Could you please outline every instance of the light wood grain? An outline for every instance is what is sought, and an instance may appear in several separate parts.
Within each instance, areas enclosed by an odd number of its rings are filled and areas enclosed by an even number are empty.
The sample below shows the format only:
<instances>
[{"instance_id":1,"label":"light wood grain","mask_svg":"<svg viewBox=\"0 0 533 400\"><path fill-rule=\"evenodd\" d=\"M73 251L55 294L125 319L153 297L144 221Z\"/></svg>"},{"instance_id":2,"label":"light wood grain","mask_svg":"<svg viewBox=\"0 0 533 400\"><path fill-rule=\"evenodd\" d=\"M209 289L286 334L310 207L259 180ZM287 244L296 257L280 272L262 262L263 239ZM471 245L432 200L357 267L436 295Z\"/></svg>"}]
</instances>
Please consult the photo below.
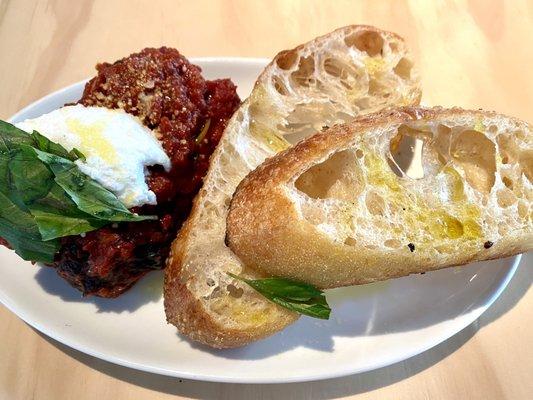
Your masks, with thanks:
<instances>
[{"instance_id":1,"label":"light wood grain","mask_svg":"<svg viewBox=\"0 0 533 400\"><path fill-rule=\"evenodd\" d=\"M279 51L346 24L364 23L395 31L404 36L412 49L423 77L425 103L493 109L533 122L533 1L518 0L422 1L201 1L150 0L96 1L72 1L0 0L0 118L6 118L22 107L55 89L92 75L96 61L111 61L147 46L169 45L189 56L253 56L270 57ZM177 398L234 399L263 398L325 399L330 398L390 399L533 399L532 293L529 289L533 278L533 257L530 253L523 261L518 273L500 299L480 320L443 344L410 360L370 373L322 382L282 385L244 385L212 384L161 377L118 367L71 350L40 335L1 306L0 313L0 399L158 399Z\"/></svg>"}]
</instances>

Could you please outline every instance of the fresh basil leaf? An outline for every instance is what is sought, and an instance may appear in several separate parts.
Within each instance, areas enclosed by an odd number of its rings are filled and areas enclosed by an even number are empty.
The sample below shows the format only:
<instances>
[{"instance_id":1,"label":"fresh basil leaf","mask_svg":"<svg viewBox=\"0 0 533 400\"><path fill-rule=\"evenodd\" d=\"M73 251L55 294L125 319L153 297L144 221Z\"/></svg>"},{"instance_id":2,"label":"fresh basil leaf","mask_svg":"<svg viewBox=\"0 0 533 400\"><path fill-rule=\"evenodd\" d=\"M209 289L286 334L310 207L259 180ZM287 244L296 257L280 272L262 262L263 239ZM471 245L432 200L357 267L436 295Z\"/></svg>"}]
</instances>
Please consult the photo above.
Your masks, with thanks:
<instances>
[{"instance_id":1,"label":"fresh basil leaf","mask_svg":"<svg viewBox=\"0 0 533 400\"><path fill-rule=\"evenodd\" d=\"M82 154L77 150L69 152L62 146L60 144L52 142L47 138L36 131L33 131L31 135L34 141L34 147L42 151L68 159L74 161L79 158L80 158L78 154Z\"/></svg>"},{"instance_id":2,"label":"fresh basil leaf","mask_svg":"<svg viewBox=\"0 0 533 400\"><path fill-rule=\"evenodd\" d=\"M26 205L40 198L45 197L54 183L52 172L47 167L44 163L39 160L32 147L25 145L21 145L18 151L12 152L8 164L10 184L12 188L12 192L16 193L22 201Z\"/></svg>"},{"instance_id":3,"label":"fresh basil leaf","mask_svg":"<svg viewBox=\"0 0 533 400\"><path fill-rule=\"evenodd\" d=\"M253 280L244 278L230 273L228 273L231 277L244 282L271 301L288 309L308 316L323 319L329 319L331 310L322 291L309 284L283 278L269 278Z\"/></svg>"},{"instance_id":4,"label":"fresh basil leaf","mask_svg":"<svg viewBox=\"0 0 533 400\"><path fill-rule=\"evenodd\" d=\"M0 151L0 191L4 191L4 192L8 190L9 182L9 163L11 159L10 152L6 151L7 152Z\"/></svg>"},{"instance_id":5,"label":"fresh basil leaf","mask_svg":"<svg viewBox=\"0 0 533 400\"><path fill-rule=\"evenodd\" d=\"M72 199L76 204L80 210L96 218L111 221L140 221L150 219L157 219L157 216L144 216L133 214L120 202L116 196L86 175L82 173L72 161L53 155L35 149L38 157L42 161L51 169L55 176L54 180Z\"/></svg>"},{"instance_id":6,"label":"fresh basil leaf","mask_svg":"<svg viewBox=\"0 0 533 400\"><path fill-rule=\"evenodd\" d=\"M52 154L74 161L78 159L84 159L83 154L76 149L69 151L59 144L51 141L47 138L36 131L34 131L30 134L9 123L0 120L0 151L6 152L10 150L18 149L20 145L27 145Z\"/></svg>"},{"instance_id":7,"label":"fresh basil leaf","mask_svg":"<svg viewBox=\"0 0 533 400\"><path fill-rule=\"evenodd\" d=\"M70 159L74 161L78 159L79 159L83 161L86 161L85 155L78 150L77 148L73 148L70 152L72 158Z\"/></svg>"},{"instance_id":8,"label":"fresh basil leaf","mask_svg":"<svg viewBox=\"0 0 533 400\"><path fill-rule=\"evenodd\" d=\"M54 184L46 196L37 200L27 207L34 217L43 240L46 241L65 236L76 235L94 230L108 224L108 221L95 218L79 210L74 202L68 196L58 184Z\"/></svg>"},{"instance_id":9,"label":"fresh basil leaf","mask_svg":"<svg viewBox=\"0 0 533 400\"><path fill-rule=\"evenodd\" d=\"M11 154L8 166L10 175L11 197L17 196L23 204L18 206L27 209L33 215L43 240L45 241L65 236L74 235L94 230L108 223L93 217L79 210L76 205L58 184L54 180L54 175L38 157L33 148L26 145L21 145L19 150Z\"/></svg>"},{"instance_id":10,"label":"fresh basil leaf","mask_svg":"<svg viewBox=\"0 0 533 400\"><path fill-rule=\"evenodd\" d=\"M85 216L67 215L58 215L56 211L57 210L44 208L38 205L33 205L30 210L35 219L36 222L43 241L47 241L67 236L76 235L83 233L92 231L101 227L107 224L106 221L95 219L89 219Z\"/></svg>"},{"instance_id":11,"label":"fresh basil leaf","mask_svg":"<svg viewBox=\"0 0 533 400\"><path fill-rule=\"evenodd\" d=\"M79 234L97 229L113 221L138 221L155 218L151 216L140 216L133 214L119 201L115 195L81 172L73 161L86 158L76 149L69 151L35 131L29 134L8 123L0 121L0 234L21 257L27 260L51 263L60 246L59 237Z\"/></svg>"},{"instance_id":12,"label":"fresh basil leaf","mask_svg":"<svg viewBox=\"0 0 533 400\"><path fill-rule=\"evenodd\" d=\"M0 151L0 191L13 203L18 207L25 212L28 212L27 208L24 203L23 198L23 193L19 193L17 189L15 188L10 171L9 165L13 158L18 152L18 150L11 150L6 153Z\"/></svg>"},{"instance_id":13,"label":"fresh basil leaf","mask_svg":"<svg viewBox=\"0 0 533 400\"><path fill-rule=\"evenodd\" d=\"M4 152L8 152L10 150L17 149L19 145L24 144L32 145L33 141L32 137L26 132L9 123L0 120L0 151Z\"/></svg>"},{"instance_id":14,"label":"fresh basil leaf","mask_svg":"<svg viewBox=\"0 0 533 400\"><path fill-rule=\"evenodd\" d=\"M22 210L16 205L4 194L0 191L0 237L4 238L16 252L19 256L26 260L31 261L50 263L53 262L55 253L59 250L60 244L58 240L54 240L43 242L37 225L32 215Z\"/></svg>"},{"instance_id":15,"label":"fresh basil leaf","mask_svg":"<svg viewBox=\"0 0 533 400\"><path fill-rule=\"evenodd\" d=\"M323 304L308 302L303 302L301 303L288 301L282 298L276 297L272 297L274 298L269 298L271 301L284 307L292 311L305 315L316 318L323 319L329 319L331 310L327 302Z\"/></svg>"},{"instance_id":16,"label":"fresh basil leaf","mask_svg":"<svg viewBox=\"0 0 533 400\"><path fill-rule=\"evenodd\" d=\"M268 293L274 296L282 296L295 301L307 301L313 298L321 296L322 292L313 286L308 284L280 278L264 278L266 279L255 280L254 285L259 291Z\"/></svg>"}]
</instances>

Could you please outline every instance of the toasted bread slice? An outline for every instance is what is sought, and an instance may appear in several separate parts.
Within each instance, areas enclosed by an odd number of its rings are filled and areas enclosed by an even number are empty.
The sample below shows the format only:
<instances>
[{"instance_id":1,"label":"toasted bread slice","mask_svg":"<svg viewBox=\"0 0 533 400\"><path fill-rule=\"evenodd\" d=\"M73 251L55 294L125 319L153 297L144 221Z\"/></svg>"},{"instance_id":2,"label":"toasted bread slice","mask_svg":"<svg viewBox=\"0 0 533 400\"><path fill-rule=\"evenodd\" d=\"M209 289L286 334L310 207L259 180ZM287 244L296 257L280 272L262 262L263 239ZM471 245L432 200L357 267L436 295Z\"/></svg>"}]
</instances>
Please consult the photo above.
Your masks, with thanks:
<instances>
[{"instance_id":1,"label":"toasted bread slice","mask_svg":"<svg viewBox=\"0 0 533 400\"><path fill-rule=\"evenodd\" d=\"M496 113L437 108L401 108L363 117L347 125L339 125L304 141L264 163L244 179L233 197L227 221L227 239L230 247L246 265L265 275L287 277L325 288L361 284L478 261L504 257L533 249L533 135L529 124Z\"/></svg>"},{"instance_id":2,"label":"toasted bread slice","mask_svg":"<svg viewBox=\"0 0 533 400\"><path fill-rule=\"evenodd\" d=\"M165 275L165 308L168 321L176 326L182 334L211 346L220 348L240 346L274 333L297 319L297 315L268 301L249 287L229 277L228 272L253 277L261 276L257 272L247 269L225 244L226 218L231 196L240 181L267 158L288 147L292 143L313 133L324 126L353 119L357 115L393 105L418 104L421 95L418 76L402 39L396 35L368 26L349 26L338 30L291 50L279 53L259 77L250 96L241 106L230 121L210 162L210 166L203 187L195 199L192 211L172 247Z\"/></svg>"}]
</instances>

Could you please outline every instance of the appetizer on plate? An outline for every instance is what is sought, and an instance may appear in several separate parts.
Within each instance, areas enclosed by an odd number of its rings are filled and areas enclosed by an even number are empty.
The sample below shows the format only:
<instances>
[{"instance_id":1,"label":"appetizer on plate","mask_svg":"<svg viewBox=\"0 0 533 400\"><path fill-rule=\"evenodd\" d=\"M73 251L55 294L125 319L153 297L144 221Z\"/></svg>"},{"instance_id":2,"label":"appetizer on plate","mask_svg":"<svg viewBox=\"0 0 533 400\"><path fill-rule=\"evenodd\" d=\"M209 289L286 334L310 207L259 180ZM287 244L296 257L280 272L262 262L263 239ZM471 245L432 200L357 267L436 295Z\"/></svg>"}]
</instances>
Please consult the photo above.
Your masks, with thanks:
<instances>
[{"instance_id":1,"label":"appetizer on plate","mask_svg":"<svg viewBox=\"0 0 533 400\"><path fill-rule=\"evenodd\" d=\"M117 297L149 271L165 267L164 303L167 320L187 337L218 349L242 346L277 332L304 315L327 319L331 313L322 289L365 283L524 252L533 248L533 137L529 124L492 112L420 107L421 90L419 75L402 37L370 26L353 25L339 29L276 56L258 78L248 99L241 104L234 84L228 79L205 81L199 69L173 48L147 49L111 64L98 64L98 75L89 81L79 102L14 125L0 121L0 243L15 250L23 259L48 265L86 296Z\"/></svg>"}]
</instances>

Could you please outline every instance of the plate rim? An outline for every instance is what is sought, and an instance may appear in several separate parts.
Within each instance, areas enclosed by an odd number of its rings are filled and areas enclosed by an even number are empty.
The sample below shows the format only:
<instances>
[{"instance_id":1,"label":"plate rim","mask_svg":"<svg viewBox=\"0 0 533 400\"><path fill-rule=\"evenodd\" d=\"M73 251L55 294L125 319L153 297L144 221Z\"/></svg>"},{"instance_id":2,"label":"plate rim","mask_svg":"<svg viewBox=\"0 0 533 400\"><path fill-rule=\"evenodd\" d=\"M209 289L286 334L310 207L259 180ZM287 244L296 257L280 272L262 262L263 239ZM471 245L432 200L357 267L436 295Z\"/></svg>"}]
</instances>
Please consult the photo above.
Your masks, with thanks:
<instances>
[{"instance_id":1,"label":"plate rim","mask_svg":"<svg viewBox=\"0 0 533 400\"><path fill-rule=\"evenodd\" d=\"M476 308L468 312L468 316L465 321L441 335L410 352L399 354L393 358L387 358L375 363L368 364L364 367L351 367L347 363L345 368L340 368L330 372L298 375L287 377L238 377L230 375L190 372L152 366L138 362L130 361L121 357L107 354L93 349L76 340L55 332L52 327L48 328L33 319L25 312L14 304L0 290L0 302L11 312L31 327L61 344L91 356L120 366L156 374L193 380L210 382L231 383L256 384L287 383L315 381L341 377L370 371L388 366L413 357L426 351L447 340L470 325L484 313L502 293L514 275L522 258L522 253L511 258L508 270L499 282L497 287L483 299L477 302ZM271 61L267 58L231 57L192 57L188 59L194 63L222 63L230 65L236 63L251 64L257 66L263 66ZM7 121L11 122L35 107L55 97L86 83L90 79L84 79L54 91L32 102L11 116Z\"/></svg>"}]
</instances>

